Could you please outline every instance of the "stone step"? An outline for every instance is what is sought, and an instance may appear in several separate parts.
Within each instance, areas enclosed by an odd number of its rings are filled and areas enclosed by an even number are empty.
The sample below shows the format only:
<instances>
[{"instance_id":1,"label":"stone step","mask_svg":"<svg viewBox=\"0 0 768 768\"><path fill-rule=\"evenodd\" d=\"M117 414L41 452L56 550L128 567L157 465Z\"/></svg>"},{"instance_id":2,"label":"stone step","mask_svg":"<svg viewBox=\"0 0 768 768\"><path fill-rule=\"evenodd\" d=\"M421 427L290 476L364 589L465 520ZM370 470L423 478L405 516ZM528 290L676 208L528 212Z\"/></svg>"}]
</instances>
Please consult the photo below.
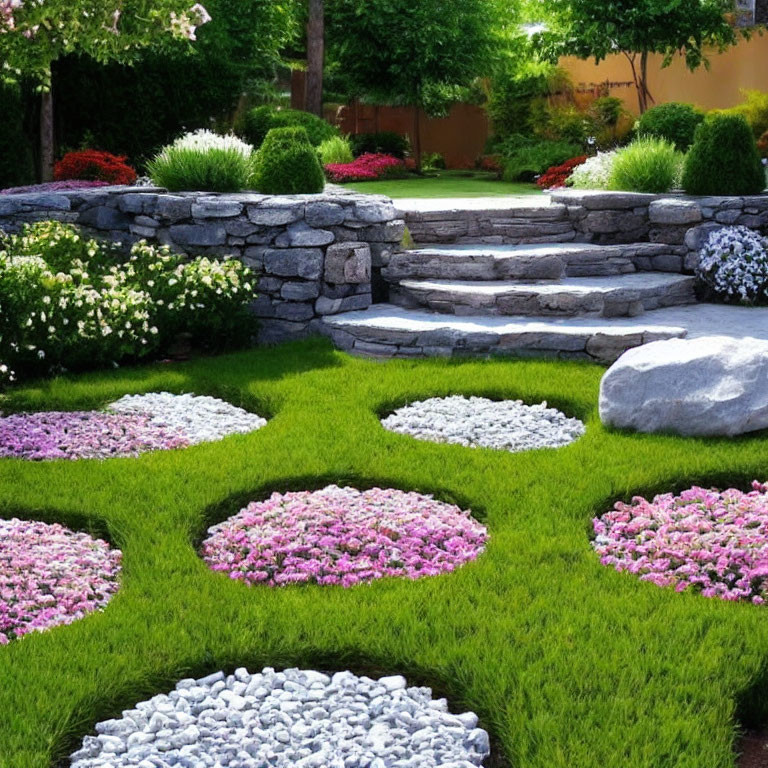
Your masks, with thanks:
<instances>
[{"instance_id":1,"label":"stone step","mask_svg":"<svg viewBox=\"0 0 768 768\"><path fill-rule=\"evenodd\" d=\"M499 246L467 245L449 246L431 245L394 254L382 275L391 282L407 279L494 280L522 279L526 280L558 279L564 276L576 277L618 275L636 271L635 261L661 256L670 246L646 243L602 246L590 244L550 243L534 245L506 245Z\"/></svg>"},{"instance_id":2,"label":"stone step","mask_svg":"<svg viewBox=\"0 0 768 768\"><path fill-rule=\"evenodd\" d=\"M331 337L338 347L356 354L378 357L411 357L465 355L544 355L612 362L628 349L656 340L686 336L685 326L654 322L651 311L640 320L617 318L496 317L479 315L456 317L420 310L407 309L388 304L378 304L367 310L325 317L319 327L322 332Z\"/></svg>"},{"instance_id":3,"label":"stone step","mask_svg":"<svg viewBox=\"0 0 768 768\"><path fill-rule=\"evenodd\" d=\"M591 314L607 317L629 316L633 317L649 310L692 303L696 300L694 291L695 277L665 273L645 272L606 277L566 278L559 281L539 282L421 280L404 280L390 288L390 300L393 304L410 308L425 307L435 311L459 316L476 315L554 315L569 316Z\"/></svg>"}]
</instances>

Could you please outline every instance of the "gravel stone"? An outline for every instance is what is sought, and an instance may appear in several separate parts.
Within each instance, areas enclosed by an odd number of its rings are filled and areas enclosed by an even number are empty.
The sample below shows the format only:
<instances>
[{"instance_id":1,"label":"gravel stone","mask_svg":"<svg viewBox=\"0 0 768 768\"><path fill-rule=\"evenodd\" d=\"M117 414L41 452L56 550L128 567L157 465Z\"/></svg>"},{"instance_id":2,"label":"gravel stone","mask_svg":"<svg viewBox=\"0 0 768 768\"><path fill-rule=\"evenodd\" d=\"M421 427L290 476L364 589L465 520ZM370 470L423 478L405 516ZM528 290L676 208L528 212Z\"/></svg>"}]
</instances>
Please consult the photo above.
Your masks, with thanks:
<instances>
[{"instance_id":1,"label":"gravel stone","mask_svg":"<svg viewBox=\"0 0 768 768\"><path fill-rule=\"evenodd\" d=\"M433 700L430 688L410 687L399 675L378 680L341 671L330 677L319 672L290 669L277 674L271 667L253 675L241 668L226 678L222 673L195 681L183 680L169 695L159 695L123 713L123 718L96 725L97 736L85 736L81 748L70 756L70 768L168 768L172 766L246 768L432 768L480 766L491 750L487 732L477 727L475 714L450 715L445 699ZM233 691L246 684L242 697Z\"/></svg>"},{"instance_id":2,"label":"gravel stone","mask_svg":"<svg viewBox=\"0 0 768 768\"><path fill-rule=\"evenodd\" d=\"M457 444L469 447L482 447L515 452L544 448L556 448L568 445L585 434L584 423L547 406L546 402L531 406L519 401L495 401L478 397L453 396L417 402L400 409L382 421L384 429L431 442Z\"/></svg>"}]
</instances>

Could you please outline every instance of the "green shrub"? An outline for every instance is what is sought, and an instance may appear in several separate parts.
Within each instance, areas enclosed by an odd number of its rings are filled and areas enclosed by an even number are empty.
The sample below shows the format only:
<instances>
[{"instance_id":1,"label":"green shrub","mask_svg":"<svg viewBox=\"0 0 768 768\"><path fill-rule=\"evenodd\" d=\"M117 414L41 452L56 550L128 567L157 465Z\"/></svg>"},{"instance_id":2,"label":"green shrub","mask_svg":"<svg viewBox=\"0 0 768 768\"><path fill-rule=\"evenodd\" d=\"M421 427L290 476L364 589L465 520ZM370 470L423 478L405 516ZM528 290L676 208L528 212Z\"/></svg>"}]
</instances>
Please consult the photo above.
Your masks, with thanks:
<instances>
[{"instance_id":1,"label":"green shrub","mask_svg":"<svg viewBox=\"0 0 768 768\"><path fill-rule=\"evenodd\" d=\"M653 107L644 113L640 118L637 125L637 134L666 140L672 142L680 152L686 152L693 142L695 131L704 119L704 113L689 104L671 102Z\"/></svg>"},{"instance_id":2,"label":"green shrub","mask_svg":"<svg viewBox=\"0 0 768 768\"><path fill-rule=\"evenodd\" d=\"M354 156L358 157L365 154L383 154L390 155L399 159L404 159L410 148L408 138L390 130L381 132L356 134L351 137L350 142Z\"/></svg>"},{"instance_id":3,"label":"green shrub","mask_svg":"<svg viewBox=\"0 0 768 768\"><path fill-rule=\"evenodd\" d=\"M269 105L254 108L245 113L240 123L236 128L238 134L255 147L260 147L267 135L272 129L290 127L301 127L305 129L308 139L312 146L318 147L329 139L340 136L340 130L314 114L288 108L282 109Z\"/></svg>"},{"instance_id":4,"label":"green shrub","mask_svg":"<svg viewBox=\"0 0 768 768\"><path fill-rule=\"evenodd\" d=\"M344 164L354 162L354 156L348 139L340 136L331 138L323 142L318 148L318 152L321 162L324 166L330 164Z\"/></svg>"},{"instance_id":5,"label":"green shrub","mask_svg":"<svg viewBox=\"0 0 768 768\"><path fill-rule=\"evenodd\" d=\"M274 128L268 133L257 155L255 173L256 189L265 194L312 194L322 192L325 184L325 176L317 152L311 145L305 130L300 127Z\"/></svg>"},{"instance_id":6,"label":"green shrub","mask_svg":"<svg viewBox=\"0 0 768 768\"><path fill-rule=\"evenodd\" d=\"M744 117L752 130L755 138L759 139L768 129L768 93L755 90L742 90L741 92L745 99L743 103L729 109L715 110L709 114L717 114L738 115Z\"/></svg>"},{"instance_id":7,"label":"green shrub","mask_svg":"<svg viewBox=\"0 0 768 768\"><path fill-rule=\"evenodd\" d=\"M233 136L221 136L204 129L181 137L161 151L147 166L148 173L156 185L165 187L171 191L198 190L213 192L237 192L251 187L253 182L254 162L253 147Z\"/></svg>"},{"instance_id":8,"label":"green shrub","mask_svg":"<svg viewBox=\"0 0 768 768\"><path fill-rule=\"evenodd\" d=\"M31 145L24 129L24 106L19 87L0 83L0 140L0 189L8 187L27 185L34 181L34 168Z\"/></svg>"},{"instance_id":9,"label":"green shrub","mask_svg":"<svg viewBox=\"0 0 768 768\"><path fill-rule=\"evenodd\" d=\"M682 183L686 193L697 195L740 195L759 194L766 187L766 178L752 131L744 117L730 114L716 114L708 117L697 129L694 142L686 159Z\"/></svg>"},{"instance_id":10,"label":"green shrub","mask_svg":"<svg viewBox=\"0 0 768 768\"><path fill-rule=\"evenodd\" d=\"M582 145L565 141L548 141L529 143L518 139L515 143L519 146L511 150L511 142L505 142L502 155L503 177L504 181L531 181L537 176L543 173L550 167L560 165L570 158L583 154L583 149Z\"/></svg>"},{"instance_id":11,"label":"green shrub","mask_svg":"<svg viewBox=\"0 0 768 768\"><path fill-rule=\"evenodd\" d=\"M679 178L683 157L676 149L674 144L666 140L648 137L640 137L616 154L612 165L608 188L614 190L648 193L666 193L675 186Z\"/></svg>"}]
</instances>

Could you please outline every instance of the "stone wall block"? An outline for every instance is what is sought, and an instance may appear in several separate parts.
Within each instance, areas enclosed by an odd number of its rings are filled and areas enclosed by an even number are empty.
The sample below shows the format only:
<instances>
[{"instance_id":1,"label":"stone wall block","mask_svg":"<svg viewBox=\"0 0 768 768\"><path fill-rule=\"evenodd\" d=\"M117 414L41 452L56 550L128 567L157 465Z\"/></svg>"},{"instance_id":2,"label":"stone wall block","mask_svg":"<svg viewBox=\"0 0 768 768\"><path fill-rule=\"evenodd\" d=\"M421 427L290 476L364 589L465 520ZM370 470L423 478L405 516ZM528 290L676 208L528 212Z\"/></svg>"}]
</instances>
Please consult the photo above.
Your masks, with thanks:
<instances>
[{"instance_id":1,"label":"stone wall block","mask_svg":"<svg viewBox=\"0 0 768 768\"><path fill-rule=\"evenodd\" d=\"M371 282L371 249L366 243L348 242L329 246L326 252L324 282L340 284L349 283L357 284Z\"/></svg>"},{"instance_id":2,"label":"stone wall block","mask_svg":"<svg viewBox=\"0 0 768 768\"><path fill-rule=\"evenodd\" d=\"M677 199L672 198L657 200L651 203L648 210L649 219L652 224L671 225L682 225L698 223L702 220L702 213L701 208L697 202L693 200Z\"/></svg>"},{"instance_id":3,"label":"stone wall block","mask_svg":"<svg viewBox=\"0 0 768 768\"><path fill-rule=\"evenodd\" d=\"M281 200L277 198L270 198L262 203L247 206L247 214L250 221L261 226L284 226L300 220L304 215L304 204L291 199Z\"/></svg>"},{"instance_id":4,"label":"stone wall block","mask_svg":"<svg viewBox=\"0 0 768 768\"><path fill-rule=\"evenodd\" d=\"M128 230L130 219L126 214L116 208L101 206L90 208L80 214L78 218L79 222L84 225L93 227L99 230Z\"/></svg>"},{"instance_id":5,"label":"stone wall block","mask_svg":"<svg viewBox=\"0 0 768 768\"><path fill-rule=\"evenodd\" d=\"M307 203L305 213L305 221L310 227L319 228L333 227L343 223L347 214L343 206L335 203L323 202Z\"/></svg>"},{"instance_id":6,"label":"stone wall block","mask_svg":"<svg viewBox=\"0 0 768 768\"><path fill-rule=\"evenodd\" d=\"M191 205L191 216L194 218L200 218L204 219L213 218L229 218L237 216L243 212L243 204L236 201L227 200L225 197L201 197Z\"/></svg>"},{"instance_id":7,"label":"stone wall block","mask_svg":"<svg viewBox=\"0 0 768 768\"><path fill-rule=\"evenodd\" d=\"M219 224L192 224L190 225L177 225L171 226L169 231L171 239L180 245L207 246L225 245L227 234L223 225Z\"/></svg>"},{"instance_id":8,"label":"stone wall block","mask_svg":"<svg viewBox=\"0 0 768 768\"><path fill-rule=\"evenodd\" d=\"M324 252L318 248L280 248L278 249L265 249L264 254L264 269L266 273L288 277L298 277L310 280L319 280L323 273Z\"/></svg>"},{"instance_id":9,"label":"stone wall block","mask_svg":"<svg viewBox=\"0 0 768 768\"><path fill-rule=\"evenodd\" d=\"M275 239L275 245L278 247L317 247L327 245L335 241L335 237L333 232L321 229L312 228L304 222L300 221L290 225L286 230Z\"/></svg>"}]
</instances>

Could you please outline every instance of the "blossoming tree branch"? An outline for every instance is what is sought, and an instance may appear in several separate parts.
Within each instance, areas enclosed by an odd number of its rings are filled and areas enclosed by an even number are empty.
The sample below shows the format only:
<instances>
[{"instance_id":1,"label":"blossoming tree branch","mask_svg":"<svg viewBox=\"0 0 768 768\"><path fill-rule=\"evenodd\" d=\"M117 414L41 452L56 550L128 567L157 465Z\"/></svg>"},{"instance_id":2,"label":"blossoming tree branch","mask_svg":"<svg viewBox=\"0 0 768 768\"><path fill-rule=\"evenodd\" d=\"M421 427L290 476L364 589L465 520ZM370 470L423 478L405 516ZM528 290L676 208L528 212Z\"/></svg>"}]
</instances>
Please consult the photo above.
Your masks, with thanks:
<instances>
[{"instance_id":1,"label":"blossoming tree branch","mask_svg":"<svg viewBox=\"0 0 768 768\"><path fill-rule=\"evenodd\" d=\"M100 62L118 61L130 63L141 49L164 46L176 39L194 41L197 27L210 21L210 16L204 6L198 3L190 6L189 0L0 0L0 79L28 78L36 82L41 93L41 163L43 180L51 180L53 172L54 146L52 82L51 69L53 63L65 55L75 53L89 56Z\"/></svg>"}]
</instances>

